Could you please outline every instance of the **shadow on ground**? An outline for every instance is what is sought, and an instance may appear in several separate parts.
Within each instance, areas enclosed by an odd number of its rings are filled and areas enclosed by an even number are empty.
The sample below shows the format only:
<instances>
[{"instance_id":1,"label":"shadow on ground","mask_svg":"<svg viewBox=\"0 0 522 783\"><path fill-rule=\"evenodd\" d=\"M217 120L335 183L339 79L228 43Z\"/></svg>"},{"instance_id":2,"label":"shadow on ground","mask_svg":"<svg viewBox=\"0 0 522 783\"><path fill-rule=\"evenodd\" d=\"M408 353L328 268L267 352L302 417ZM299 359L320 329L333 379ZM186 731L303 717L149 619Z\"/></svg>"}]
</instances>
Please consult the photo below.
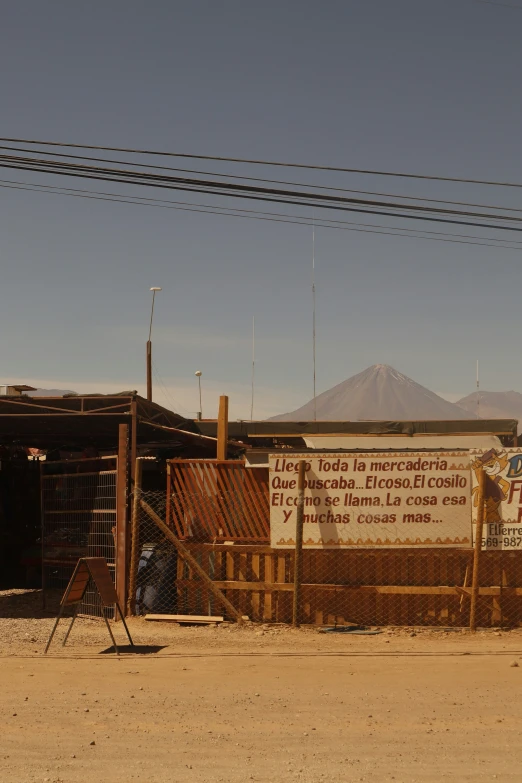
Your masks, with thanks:
<instances>
[{"instance_id":1,"label":"shadow on ground","mask_svg":"<svg viewBox=\"0 0 522 783\"><path fill-rule=\"evenodd\" d=\"M144 655L149 655L156 654L167 647L167 645L136 645L132 646L127 644L128 645L118 645L118 650L119 654ZM114 647L112 645L99 653L103 655L115 653Z\"/></svg>"}]
</instances>

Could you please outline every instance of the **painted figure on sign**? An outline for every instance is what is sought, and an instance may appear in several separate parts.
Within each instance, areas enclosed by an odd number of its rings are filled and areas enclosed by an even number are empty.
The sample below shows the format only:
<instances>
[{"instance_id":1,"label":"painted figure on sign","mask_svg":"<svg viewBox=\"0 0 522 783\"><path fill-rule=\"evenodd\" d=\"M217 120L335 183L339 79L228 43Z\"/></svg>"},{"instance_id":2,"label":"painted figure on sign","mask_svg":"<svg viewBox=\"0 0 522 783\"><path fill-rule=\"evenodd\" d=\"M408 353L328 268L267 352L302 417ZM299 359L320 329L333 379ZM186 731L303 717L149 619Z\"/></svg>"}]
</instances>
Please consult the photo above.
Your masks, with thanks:
<instances>
[{"instance_id":1,"label":"painted figure on sign","mask_svg":"<svg viewBox=\"0 0 522 783\"><path fill-rule=\"evenodd\" d=\"M483 469L486 475L485 482L485 491L486 521L492 523L501 521L500 507L502 502L507 499L507 493L509 489L509 483L501 474L506 470L509 461L505 452L499 452L495 449L491 449L476 459L472 464L478 483L480 470ZM477 506L478 502L478 486L473 489L473 495L474 505Z\"/></svg>"}]
</instances>

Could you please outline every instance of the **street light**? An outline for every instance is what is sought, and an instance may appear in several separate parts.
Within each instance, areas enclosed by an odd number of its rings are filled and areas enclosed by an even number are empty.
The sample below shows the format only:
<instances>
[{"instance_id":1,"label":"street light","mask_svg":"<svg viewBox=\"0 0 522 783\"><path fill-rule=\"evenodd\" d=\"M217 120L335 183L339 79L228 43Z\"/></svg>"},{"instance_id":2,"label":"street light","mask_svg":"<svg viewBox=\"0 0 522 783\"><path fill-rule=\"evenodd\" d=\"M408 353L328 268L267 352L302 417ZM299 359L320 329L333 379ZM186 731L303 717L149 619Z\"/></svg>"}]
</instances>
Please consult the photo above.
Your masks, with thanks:
<instances>
[{"instance_id":1,"label":"street light","mask_svg":"<svg viewBox=\"0 0 522 783\"><path fill-rule=\"evenodd\" d=\"M156 292L161 291L162 287L151 287L150 289L153 293L151 312L149 331L149 338L147 342L146 359L147 383L147 400L152 402L152 351L151 338L154 307Z\"/></svg>"},{"instance_id":2,"label":"street light","mask_svg":"<svg viewBox=\"0 0 522 783\"><path fill-rule=\"evenodd\" d=\"M199 405L198 420L202 420L202 399L201 384L201 380L202 372L199 370L195 372L195 376L198 378L199 396Z\"/></svg>"}]
</instances>

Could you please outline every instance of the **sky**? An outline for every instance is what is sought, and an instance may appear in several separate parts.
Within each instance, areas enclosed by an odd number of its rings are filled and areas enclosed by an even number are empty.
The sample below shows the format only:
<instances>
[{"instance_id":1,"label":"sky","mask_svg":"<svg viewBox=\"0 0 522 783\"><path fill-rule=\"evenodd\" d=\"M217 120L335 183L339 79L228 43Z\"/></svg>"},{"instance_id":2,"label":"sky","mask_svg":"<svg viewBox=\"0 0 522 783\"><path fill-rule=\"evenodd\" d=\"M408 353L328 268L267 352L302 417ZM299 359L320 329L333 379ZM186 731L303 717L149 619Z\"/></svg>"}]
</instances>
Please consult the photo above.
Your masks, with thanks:
<instances>
[{"instance_id":1,"label":"sky","mask_svg":"<svg viewBox=\"0 0 522 783\"><path fill-rule=\"evenodd\" d=\"M72 3L68 0L20 0L4 5L0 30L0 136L522 183L522 49L522 0L503 5L469 0L119 0ZM312 397L312 227L84 199L5 187L5 180L137 193L127 186L77 182L3 168L0 185L0 383L20 382L81 392L144 391L151 286L159 286L153 325L154 400L187 416L199 410L195 370L202 370L203 417L215 415L219 394L229 394L231 418L250 418L253 315L256 323L255 419L296 409ZM315 228L315 277L317 293L317 393L376 363L386 363L452 400L474 389L476 359L480 360L482 389L522 391L522 365L515 337L521 331L522 251L319 227ZM179 166L218 173L237 173L347 188L522 208L522 190L237 164L184 160ZM354 215L342 219L423 230L426 224ZM159 197L217 205L218 198L171 192ZM439 226L435 230L500 238L500 232ZM333 215L288 206L287 211L315 220ZM157 191L141 188L139 194L157 198ZM229 199L221 204L244 207L244 202Z\"/></svg>"}]
</instances>

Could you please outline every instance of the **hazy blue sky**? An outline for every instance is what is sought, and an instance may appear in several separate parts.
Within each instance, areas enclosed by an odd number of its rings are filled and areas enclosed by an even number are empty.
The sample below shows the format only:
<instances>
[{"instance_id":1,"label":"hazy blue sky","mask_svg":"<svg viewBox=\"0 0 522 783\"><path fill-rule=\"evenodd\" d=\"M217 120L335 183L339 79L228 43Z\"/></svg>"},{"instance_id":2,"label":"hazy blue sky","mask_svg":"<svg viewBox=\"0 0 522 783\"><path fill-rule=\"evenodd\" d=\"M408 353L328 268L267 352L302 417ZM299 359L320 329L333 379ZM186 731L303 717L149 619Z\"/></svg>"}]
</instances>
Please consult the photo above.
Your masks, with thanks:
<instances>
[{"instance_id":1,"label":"hazy blue sky","mask_svg":"<svg viewBox=\"0 0 522 783\"><path fill-rule=\"evenodd\" d=\"M1 136L9 136L522 182L521 140L522 10L468 0L114 0L19 0L3 4L0 31ZM0 187L0 312L2 339L0 382L19 381L87 391L144 388L144 352L150 304L149 286L159 285L154 336L154 362L167 390L156 386L155 400L185 413L197 411L195 369L203 370L204 415L214 413L218 393L230 393L232 417L249 416L252 314L257 318L257 417L265 417L299 406L311 397L311 228L47 195ZM522 391L522 363L517 339L522 321L522 252L317 228L316 233L318 392L375 363L388 363L436 391L461 396L473 390L476 358L480 358L483 389ZM522 191L334 174L257 167L252 174L396 193L522 207ZM67 181L2 169L1 179L68 185ZM207 164L199 168L212 171L247 171L243 166ZM76 182L71 186L116 191L119 186ZM189 201L191 197L170 192L162 197ZM213 203L211 196L194 196L194 202Z\"/></svg>"}]
</instances>

